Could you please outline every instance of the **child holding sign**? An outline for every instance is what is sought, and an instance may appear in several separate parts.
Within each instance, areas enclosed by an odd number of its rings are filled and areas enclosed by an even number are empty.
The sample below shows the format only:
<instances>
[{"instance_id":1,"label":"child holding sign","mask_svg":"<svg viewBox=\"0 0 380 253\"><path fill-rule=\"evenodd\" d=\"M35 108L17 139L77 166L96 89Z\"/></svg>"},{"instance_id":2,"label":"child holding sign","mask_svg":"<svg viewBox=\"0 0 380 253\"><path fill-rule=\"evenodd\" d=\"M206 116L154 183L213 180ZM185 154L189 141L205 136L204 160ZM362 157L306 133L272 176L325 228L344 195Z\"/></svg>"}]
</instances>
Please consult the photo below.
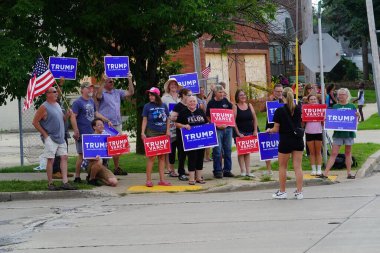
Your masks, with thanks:
<instances>
[{"instance_id":1,"label":"child holding sign","mask_svg":"<svg viewBox=\"0 0 380 253\"><path fill-rule=\"evenodd\" d=\"M169 121L168 117L169 113L168 109L166 105L162 103L160 96L160 91L157 87L153 87L146 92L149 93L149 100L150 102L144 105L142 116L143 117L141 133L141 137L143 140L148 137L153 137L165 135L170 136L170 132ZM158 159L158 165L160 180L158 185L165 186L171 186L170 182L165 181L164 175L165 155L164 154L160 155L157 155ZM151 174L153 166L154 160L156 156L149 156L147 161L146 174L147 179L146 184L147 187L153 187L153 183L151 178Z\"/></svg>"}]
</instances>

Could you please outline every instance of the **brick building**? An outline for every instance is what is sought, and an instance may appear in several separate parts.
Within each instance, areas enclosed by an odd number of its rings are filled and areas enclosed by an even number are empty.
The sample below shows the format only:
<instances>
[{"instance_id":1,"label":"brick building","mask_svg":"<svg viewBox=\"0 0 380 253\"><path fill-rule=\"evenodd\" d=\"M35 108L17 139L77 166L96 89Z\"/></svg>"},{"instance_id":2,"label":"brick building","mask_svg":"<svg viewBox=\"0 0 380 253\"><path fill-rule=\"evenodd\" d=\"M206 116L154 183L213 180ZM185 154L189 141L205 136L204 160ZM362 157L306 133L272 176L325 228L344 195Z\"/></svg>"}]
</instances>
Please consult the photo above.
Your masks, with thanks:
<instances>
[{"instance_id":1,"label":"brick building","mask_svg":"<svg viewBox=\"0 0 380 253\"><path fill-rule=\"evenodd\" d=\"M252 28L247 26L238 25L233 35L235 43L229 46L227 52L222 52L220 45L212 41L209 35L202 36L199 40L200 61L201 69L204 69L210 62L211 66L211 71L209 78L217 77L217 81L223 81L227 84L226 89L232 101L237 88L244 86L248 81L266 87L270 80L270 72L269 47L267 35ZM181 73L197 72L194 61L194 48L192 43L188 44L173 55L173 60L179 60L185 65Z\"/></svg>"}]
</instances>

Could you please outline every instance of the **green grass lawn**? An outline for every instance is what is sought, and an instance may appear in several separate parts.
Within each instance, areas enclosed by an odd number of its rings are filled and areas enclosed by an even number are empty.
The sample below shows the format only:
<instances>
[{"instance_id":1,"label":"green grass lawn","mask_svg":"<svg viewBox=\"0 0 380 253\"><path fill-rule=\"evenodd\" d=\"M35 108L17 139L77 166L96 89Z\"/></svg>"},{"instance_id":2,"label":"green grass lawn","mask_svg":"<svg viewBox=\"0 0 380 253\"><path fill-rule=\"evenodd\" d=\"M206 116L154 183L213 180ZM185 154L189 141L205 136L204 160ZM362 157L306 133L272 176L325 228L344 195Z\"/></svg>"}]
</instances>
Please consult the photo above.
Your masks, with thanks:
<instances>
[{"instance_id":1,"label":"green grass lawn","mask_svg":"<svg viewBox=\"0 0 380 253\"><path fill-rule=\"evenodd\" d=\"M376 94L375 90L365 90L364 93L365 93L364 98L365 96L365 103L376 103ZM357 98L358 92L358 90L356 89L352 89L354 90L350 90L351 95L353 99Z\"/></svg>"},{"instance_id":2,"label":"green grass lawn","mask_svg":"<svg viewBox=\"0 0 380 253\"><path fill-rule=\"evenodd\" d=\"M122 155L120 159L120 167L126 170L131 173L145 173L146 169L146 162L147 158L143 155L139 155L134 153L129 153L131 154ZM32 169L38 165L31 165L29 166L25 166L23 167L19 166L11 167L0 169L0 173L11 173L30 172L34 172ZM70 172L75 172L75 165L76 157L70 157L68 160L68 168ZM156 160L153 169L154 172L158 172L157 159ZM109 164L111 169L115 168L114 167L112 159L110 159ZM40 172L35 172L38 173Z\"/></svg>"},{"instance_id":3,"label":"green grass lawn","mask_svg":"<svg viewBox=\"0 0 380 253\"><path fill-rule=\"evenodd\" d=\"M7 181L1 181L0 186L0 192L15 192L34 191L47 191L47 184L48 184L47 180L29 181L14 180L11 180ZM90 185L82 183L83 184L73 184L82 190L85 189L92 189L93 187L94 186ZM55 182L55 185L58 186L62 183L59 182Z\"/></svg>"},{"instance_id":4,"label":"green grass lawn","mask_svg":"<svg viewBox=\"0 0 380 253\"><path fill-rule=\"evenodd\" d=\"M353 145L352 150L353 155L356 159L358 163L357 167L353 168L354 170L358 169L362 166L369 156L376 152L380 149L380 144L368 143L358 143ZM305 171L311 170L311 167L310 162L308 157L304 156L303 155L302 165L302 169ZM278 169L278 163L277 161L272 163L272 169L277 171ZM289 170L293 170L292 160L290 159L288 164L288 168ZM344 153L344 147L341 147L340 153ZM260 168L260 170L266 170L266 166Z\"/></svg>"},{"instance_id":5,"label":"green grass lawn","mask_svg":"<svg viewBox=\"0 0 380 253\"><path fill-rule=\"evenodd\" d=\"M372 115L368 118L366 119L366 116L365 114L364 117L366 120L364 122L359 122L358 126L358 130L376 130L380 129L380 118L378 114L377 113Z\"/></svg>"}]
</instances>

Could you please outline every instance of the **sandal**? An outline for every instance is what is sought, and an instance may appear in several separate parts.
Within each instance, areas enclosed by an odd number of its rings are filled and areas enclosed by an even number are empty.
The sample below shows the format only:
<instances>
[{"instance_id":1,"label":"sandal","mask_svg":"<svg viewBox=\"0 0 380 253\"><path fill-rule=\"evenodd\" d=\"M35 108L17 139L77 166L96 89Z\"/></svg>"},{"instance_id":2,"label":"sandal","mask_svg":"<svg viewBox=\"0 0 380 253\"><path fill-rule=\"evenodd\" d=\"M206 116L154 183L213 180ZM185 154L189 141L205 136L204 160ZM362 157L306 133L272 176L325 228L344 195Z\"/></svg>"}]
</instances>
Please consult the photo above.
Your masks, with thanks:
<instances>
[{"instance_id":1,"label":"sandal","mask_svg":"<svg viewBox=\"0 0 380 253\"><path fill-rule=\"evenodd\" d=\"M188 184L191 185L195 185L195 181L188 181Z\"/></svg>"},{"instance_id":2,"label":"sandal","mask_svg":"<svg viewBox=\"0 0 380 253\"><path fill-rule=\"evenodd\" d=\"M326 179L328 179L328 176L326 176L323 174L319 175L317 175L317 178Z\"/></svg>"},{"instance_id":3,"label":"sandal","mask_svg":"<svg viewBox=\"0 0 380 253\"><path fill-rule=\"evenodd\" d=\"M179 176L175 171L171 171L167 174L169 174L169 177L178 177Z\"/></svg>"},{"instance_id":4,"label":"sandal","mask_svg":"<svg viewBox=\"0 0 380 253\"><path fill-rule=\"evenodd\" d=\"M355 179L355 176L350 174L347 176L347 179Z\"/></svg>"},{"instance_id":5,"label":"sandal","mask_svg":"<svg viewBox=\"0 0 380 253\"><path fill-rule=\"evenodd\" d=\"M196 183L203 184L207 183L202 179L200 180L196 180Z\"/></svg>"}]
</instances>

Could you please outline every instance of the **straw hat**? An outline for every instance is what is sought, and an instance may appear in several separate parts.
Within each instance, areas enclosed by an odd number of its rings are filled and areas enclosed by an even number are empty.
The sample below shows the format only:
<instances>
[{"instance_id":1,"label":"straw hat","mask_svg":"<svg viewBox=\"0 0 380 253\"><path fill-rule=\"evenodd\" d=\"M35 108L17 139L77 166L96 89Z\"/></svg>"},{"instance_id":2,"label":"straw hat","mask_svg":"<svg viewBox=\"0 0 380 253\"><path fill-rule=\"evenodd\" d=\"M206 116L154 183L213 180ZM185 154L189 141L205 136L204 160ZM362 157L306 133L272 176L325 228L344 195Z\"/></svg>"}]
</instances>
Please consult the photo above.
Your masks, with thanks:
<instances>
[{"instance_id":1,"label":"straw hat","mask_svg":"<svg viewBox=\"0 0 380 253\"><path fill-rule=\"evenodd\" d=\"M171 82L175 82L179 88L180 90L182 87L175 78L169 78L164 85L164 91L168 93L169 93L169 85Z\"/></svg>"}]
</instances>

